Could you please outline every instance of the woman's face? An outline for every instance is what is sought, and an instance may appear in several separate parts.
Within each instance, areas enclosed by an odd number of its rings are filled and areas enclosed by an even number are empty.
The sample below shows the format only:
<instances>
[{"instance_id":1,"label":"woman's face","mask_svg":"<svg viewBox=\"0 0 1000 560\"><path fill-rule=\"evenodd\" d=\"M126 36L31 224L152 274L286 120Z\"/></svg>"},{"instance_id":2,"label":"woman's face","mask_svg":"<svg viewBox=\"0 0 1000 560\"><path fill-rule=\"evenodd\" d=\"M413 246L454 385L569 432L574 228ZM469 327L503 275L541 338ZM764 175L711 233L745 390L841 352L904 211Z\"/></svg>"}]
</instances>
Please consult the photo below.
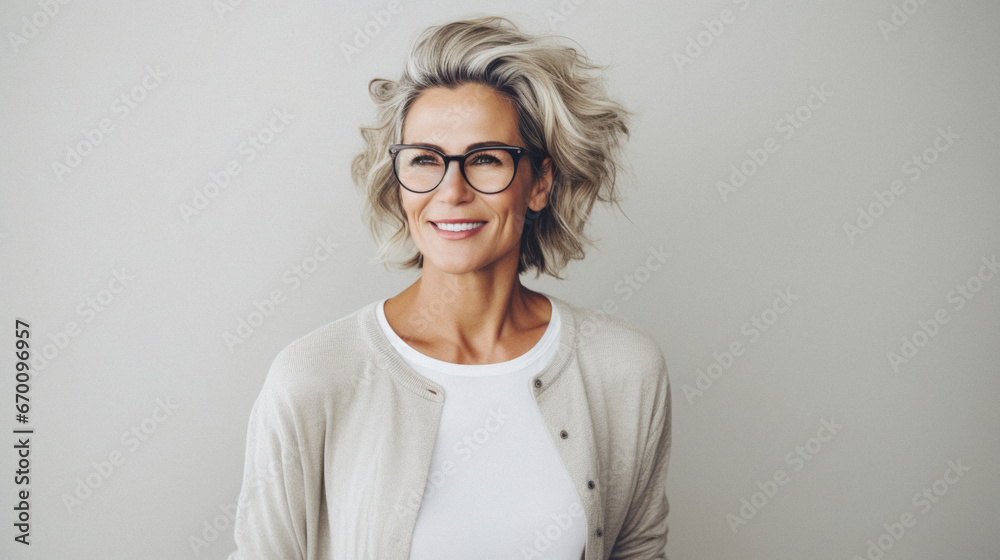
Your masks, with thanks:
<instances>
[{"instance_id":1,"label":"woman's face","mask_svg":"<svg viewBox=\"0 0 1000 560\"><path fill-rule=\"evenodd\" d=\"M551 179L548 161L542 166L547 172L533 183L528 155L519 161L513 181L507 189L495 194L483 194L473 189L461 174L458 161L450 162L442 182L429 193L417 194L400 187L402 205L406 214L412 239L423 256L423 268L432 267L451 274L475 272L500 262L512 264L516 272L525 213L528 207L538 211L546 205ZM402 143L435 147L449 155L461 155L483 143L525 147L518 131L518 115L512 103L490 87L475 82L453 88L435 87L425 90L412 104L403 124ZM483 223L478 227L458 234L442 230L435 222L449 220Z\"/></svg>"}]
</instances>

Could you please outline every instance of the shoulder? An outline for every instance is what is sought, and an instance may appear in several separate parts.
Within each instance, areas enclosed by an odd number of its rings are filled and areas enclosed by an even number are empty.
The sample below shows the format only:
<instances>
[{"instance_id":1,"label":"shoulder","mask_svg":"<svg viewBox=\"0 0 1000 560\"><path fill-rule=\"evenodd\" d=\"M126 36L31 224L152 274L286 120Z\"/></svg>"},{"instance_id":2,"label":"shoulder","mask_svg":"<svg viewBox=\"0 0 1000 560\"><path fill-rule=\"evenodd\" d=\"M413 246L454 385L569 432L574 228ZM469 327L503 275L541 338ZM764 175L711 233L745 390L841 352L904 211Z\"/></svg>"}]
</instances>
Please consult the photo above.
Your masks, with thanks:
<instances>
[{"instance_id":1,"label":"shoulder","mask_svg":"<svg viewBox=\"0 0 1000 560\"><path fill-rule=\"evenodd\" d=\"M656 340L647 332L625 319L602 311L566 304L573 317L577 351L586 354L612 356L616 358L629 357L641 360L653 360L662 359L662 352Z\"/></svg>"},{"instance_id":2,"label":"shoulder","mask_svg":"<svg viewBox=\"0 0 1000 560\"><path fill-rule=\"evenodd\" d=\"M341 385L344 378L364 369L364 364L371 359L371 346L364 331L362 318L363 314L371 312L375 301L350 314L321 326L293 341L280 350L271 364L265 382L264 390L272 390L287 394L308 395L322 395Z\"/></svg>"},{"instance_id":3,"label":"shoulder","mask_svg":"<svg viewBox=\"0 0 1000 560\"><path fill-rule=\"evenodd\" d=\"M664 355L659 345L651 335L627 320L603 311L565 304L565 308L570 310L574 322L576 354L583 367L589 367L616 382L637 381L644 390L658 391L667 383L667 369Z\"/></svg>"}]
</instances>

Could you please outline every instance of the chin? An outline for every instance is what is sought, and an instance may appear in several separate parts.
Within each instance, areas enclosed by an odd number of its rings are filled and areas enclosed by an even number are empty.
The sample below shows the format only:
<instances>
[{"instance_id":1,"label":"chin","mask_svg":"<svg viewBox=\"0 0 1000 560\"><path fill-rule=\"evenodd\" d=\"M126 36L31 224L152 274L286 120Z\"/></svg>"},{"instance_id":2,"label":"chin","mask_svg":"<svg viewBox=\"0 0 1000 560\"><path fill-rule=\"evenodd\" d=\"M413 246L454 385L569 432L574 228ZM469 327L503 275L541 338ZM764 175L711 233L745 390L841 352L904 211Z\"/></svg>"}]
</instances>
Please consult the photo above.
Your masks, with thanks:
<instances>
[{"instance_id":1,"label":"chin","mask_svg":"<svg viewBox=\"0 0 1000 560\"><path fill-rule=\"evenodd\" d=\"M463 257L456 255L451 255L447 257L430 259L425 254L424 259L424 268L430 266L439 271L449 274L462 274L478 270L486 265L481 260L470 257Z\"/></svg>"}]
</instances>

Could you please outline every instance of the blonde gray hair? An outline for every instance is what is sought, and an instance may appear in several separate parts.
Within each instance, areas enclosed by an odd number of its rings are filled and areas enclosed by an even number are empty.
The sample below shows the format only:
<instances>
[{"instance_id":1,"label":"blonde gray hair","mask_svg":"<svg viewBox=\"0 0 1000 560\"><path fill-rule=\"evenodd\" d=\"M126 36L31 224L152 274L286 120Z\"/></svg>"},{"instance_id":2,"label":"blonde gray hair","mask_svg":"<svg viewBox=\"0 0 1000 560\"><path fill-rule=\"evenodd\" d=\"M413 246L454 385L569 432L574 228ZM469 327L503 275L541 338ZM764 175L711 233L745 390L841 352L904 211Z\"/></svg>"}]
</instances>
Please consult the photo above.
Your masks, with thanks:
<instances>
[{"instance_id":1,"label":"blonde gray hair","mask_svg":"<svg viewBox=\"0 0 1000 560\"><path fill-rule=\"evenodd\" d=\"M430 27L421 34L410 49L400 80L372 79L368 90L377 107L377 124L360 129L366 148L352 161L352 179L364 198L364 218L378 246L375 261L407 268L422 267L424 258L413 245L388 151L389 144L401 142L402 125L410 107L419 95L431 87L453 87L472 82L486 85L509 98L518 113L518 131L530 154L532 177L539 177L543 158L551 158L553 181L548 204L522 234L518 275L533 268L537 277L544 272L556 278L570 260L584 258L584 244L594 246L584 230L595 201L621 206L615 179L620 167L621 146L628 135L628 110L607 95L600 72L603 68L557 37L528 35L504 17L483 17Z\"/></svg>"}]
</instances>

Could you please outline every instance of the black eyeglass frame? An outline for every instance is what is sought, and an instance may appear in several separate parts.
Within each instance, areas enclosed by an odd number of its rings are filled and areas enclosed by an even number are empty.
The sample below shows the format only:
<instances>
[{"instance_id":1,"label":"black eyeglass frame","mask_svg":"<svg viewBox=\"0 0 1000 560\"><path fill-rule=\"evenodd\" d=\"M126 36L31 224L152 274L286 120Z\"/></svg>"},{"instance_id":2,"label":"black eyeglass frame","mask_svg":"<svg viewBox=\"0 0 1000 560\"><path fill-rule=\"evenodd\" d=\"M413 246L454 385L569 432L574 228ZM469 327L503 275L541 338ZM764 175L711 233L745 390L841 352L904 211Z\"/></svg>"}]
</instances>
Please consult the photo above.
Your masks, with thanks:
<instances>
[{"instance_id":1,"label":"black eyeglass frame","mask_svg":"<svg viewBox=\"0 0 1000 560\"><path fill-rule=\"evenodd\" d=\"M483 194L497 194L507 189L513 182L517 174L520 158L530 152L525 148L504 145L486 146L473 149L462 155L448 155L438 149L424 145L393 144L388 147L392 162L393 173L399 183L404 189L417 194L425 194L431 192L440 185L447 173L448 167L451 161L457 161L464 180L473 189ZM506 151L512 155L514 168L514 172L508 184L498 191L486 192L475 187L468 178L465 171L465 162L469 156L479 152L498 149ZM418 148L438 154L443 158L445 165L445 170L437 184L433 187L425 191L416 191L406 186L399 177L396 165L396 157L401 150L407 148Z\"/></svg>"}]
</instances>

